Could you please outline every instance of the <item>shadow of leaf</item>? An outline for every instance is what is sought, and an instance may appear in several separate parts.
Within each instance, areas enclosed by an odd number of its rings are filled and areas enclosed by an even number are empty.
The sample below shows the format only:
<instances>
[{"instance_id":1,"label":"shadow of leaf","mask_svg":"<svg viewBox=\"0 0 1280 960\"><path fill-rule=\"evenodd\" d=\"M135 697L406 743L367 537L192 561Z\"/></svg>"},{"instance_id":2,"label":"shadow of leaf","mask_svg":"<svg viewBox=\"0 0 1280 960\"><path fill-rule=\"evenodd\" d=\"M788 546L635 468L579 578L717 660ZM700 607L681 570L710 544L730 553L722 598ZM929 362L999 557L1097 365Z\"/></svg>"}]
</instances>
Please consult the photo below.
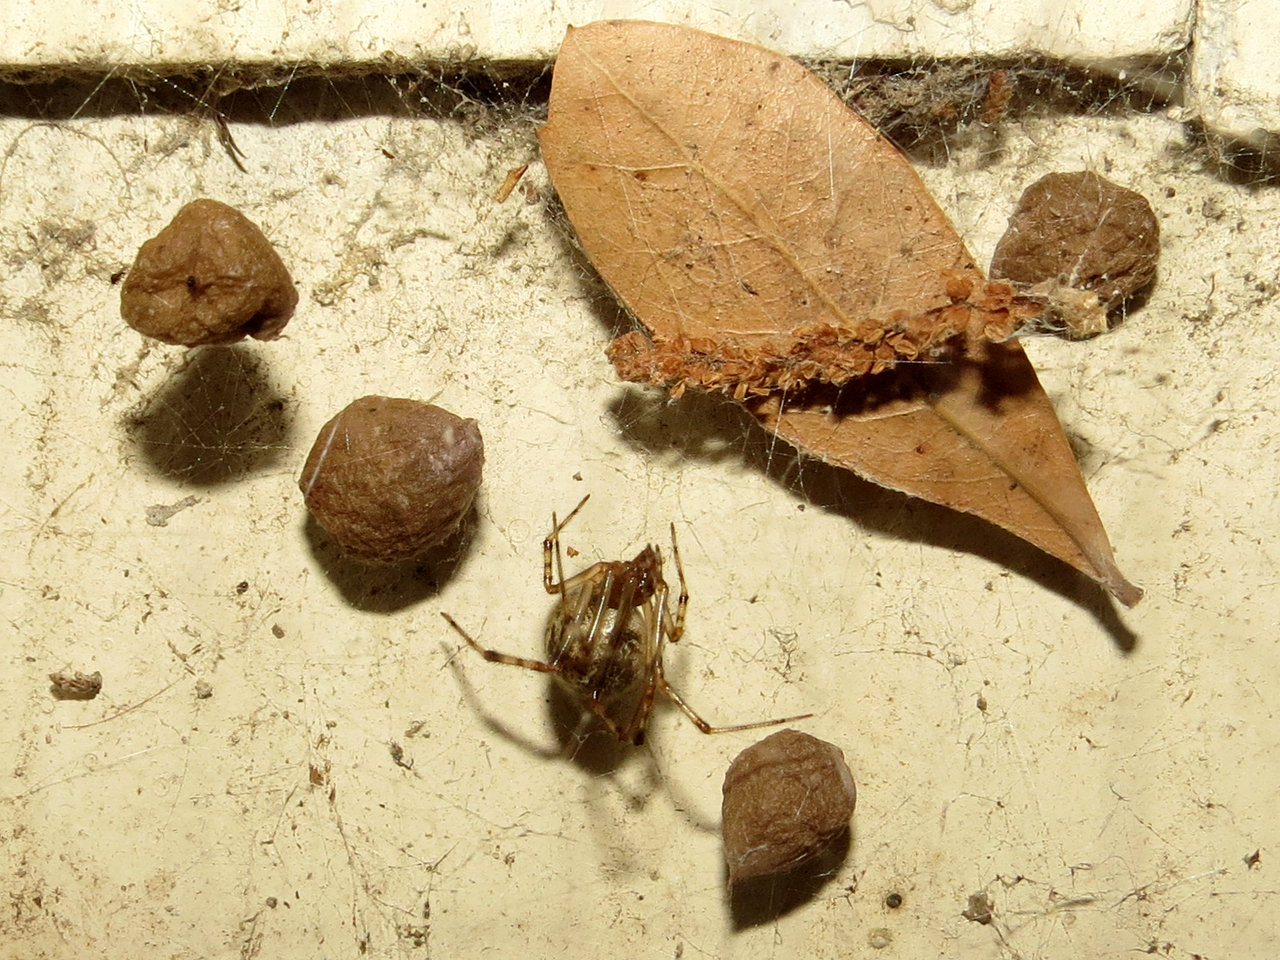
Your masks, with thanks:
<instances>
[{"instance_id":1,"label":"shadow of leaf","mask_svg":"<svg viewBox=\"0 0 1280 960\"><path fill-rule=\"evenodd\" d=\"M1024 540L980 518L882 487L845 470L804 454L759 425L741 405L717 396L692 390L677 401L645 388L624 387L609 406L623 440L648 455L696 458L715 463L737 459L796 493L809 505L844 517L865 528L903 540L968 553L1027 577L1087 610L1108 634L1117 648L1126 653L1135 649L1139 638L1121 619L1110 595L1090 578ZM877 396L893 397L894 393L887 384L873 392ZM948 568L938 568L939 583L949 576Z\"/></svg>"}]
</instances>

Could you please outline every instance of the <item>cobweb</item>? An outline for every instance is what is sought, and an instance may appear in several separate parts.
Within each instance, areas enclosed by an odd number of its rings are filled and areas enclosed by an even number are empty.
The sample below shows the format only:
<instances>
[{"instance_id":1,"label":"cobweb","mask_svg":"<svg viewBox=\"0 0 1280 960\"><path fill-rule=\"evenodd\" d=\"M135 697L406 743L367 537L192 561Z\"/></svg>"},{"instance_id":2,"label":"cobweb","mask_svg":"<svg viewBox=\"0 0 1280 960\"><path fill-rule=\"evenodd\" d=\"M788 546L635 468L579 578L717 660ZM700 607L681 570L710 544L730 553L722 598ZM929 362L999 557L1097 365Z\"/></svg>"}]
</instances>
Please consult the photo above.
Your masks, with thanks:
<instances>
[{"instance_id":1,"label":"cobweb","mask_svg":"<svg viewBox=\"0 0 1280 960\"><path fill-rule=\"evenodd\" d=\"M905 151L984 262L1022 188L1047 170L1094 169L1149 196L1171 240L1153 301L1090 348L1046 339L1030 345L1117 546L1153 592L1133 627L1055 562L981 522L883 490L790 450L729 401L692 392L679 400L615 381L602 346L632 322L580 254L537 156L552 71L546 63L390 64L356 73L216 64L174 75L139 66L11 79L0 88L3 383L12 453L0 473L0 514L12 555L0 569L0 608L12 633L1 717L15 756L0 797L11 857L9 930L34 957L79 948L106 957L164 941L175 955L466 955L482 942L499 951L822 957L891 945L905 956L1259 955L1280 931L1265 859L1275 840L1270 715L1256 682L1275 661L1265 629L1274 537L1252 536L1247 504L1203 492L1253 474L1276 419L1273 380L1248 312L1274 311L1277 271L1256 254L1263 223L1276 223L1269 156L1225 148L1168 116L1185 66L1179 57L1125 74L1017 58L809 64ZM490 647L535 657L551 601L541 589L542 537L586 493L592 498L565 537L577 564L629 557L676 522L691 589L689 632L670 663L673 682L713 724L814 710L813 731L844 748L861 789L848 857L804 887L743 904L725 896L716 828L720 775L745 740L704 738L661 711L646 755L582 749L572 716L537 677L472 658L437 617L444 608ZM417 397L479 420L487 443L486 480L473 522L446 555L386 571L350 565L306 517L295 479L318 427L351 399L370 393ZM282 340L186 351L143 342L118 319L119 283L140 243L198 195L226 200L262 226L292 270L304 299ZM68 667L105 674L98 701L51 705L45 674ZM505 203L492 199L509 170L532 166Z\"/></svg>"}]
</instances>

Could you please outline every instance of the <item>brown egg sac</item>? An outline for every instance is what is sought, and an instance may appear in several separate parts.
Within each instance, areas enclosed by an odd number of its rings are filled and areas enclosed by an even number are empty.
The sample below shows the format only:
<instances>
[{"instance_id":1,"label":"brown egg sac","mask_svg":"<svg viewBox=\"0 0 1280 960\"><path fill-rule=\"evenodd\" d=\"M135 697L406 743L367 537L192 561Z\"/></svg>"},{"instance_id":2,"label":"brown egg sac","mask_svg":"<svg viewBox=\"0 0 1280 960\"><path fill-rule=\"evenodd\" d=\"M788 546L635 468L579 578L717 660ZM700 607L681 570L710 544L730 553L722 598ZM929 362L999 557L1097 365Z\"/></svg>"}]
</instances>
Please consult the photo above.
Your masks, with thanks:
<instances>
[{"instance_id":1,"label":"brown egg sac","mask_svg":"<svg viewBox=\"0 0 1280 960\"><path fill-rule=\"evenodd\" d=\"M856 788L842 752L834 745L789 728L770 736L741 752L727 771L723 788L722 827L730 887L760 877L786 873L821 855L848 827L856 802Z\"/></svg>"},{"instance_id":2,"label":"brown egg sac","mask_svg":"<svg viewBox=\"0 0 1280 960\"><path fill-rule=\"evenodd\" d=\"M484 459L482 438L475 419L462 419L439 407L414 400L367 396L352 403L322 427L303 469L299 485L312 516L351 559L386 564L410 560L444 541L457 530L471 507L480 484Z\"/></svg>"},{"instance_id":3,"label":"brown egg sac","mask_svg":"<svg viewBox=\"0 0 1280 960\"><path fill-rule=\"evenodd\" d=\"M261 230L240 212L216 200L200 199L187 204L161 232L143 244L122 286L121 313L128 324L139 332L167 343L189 346L232 343L249 336L266 341L277 338L295 311L299 296L285 266Z\"/></svg>"},{"instance_id":4,"label":"brown egg sac","mask_svg":"<svg viewBox=\"0 0 1280 960\"><path fill-rule=\"evenodd\" d=\"M1043 297L1050 309L1049 324L1057 322L1074 338L1084 337L1107 331L1107 314L1155 280L1159 250L1159 222L1145 197L1090 172L1047 174L1024 191L992 258L990 276L1015 282L1017 291Z\"/></svg>"}]
</instances>

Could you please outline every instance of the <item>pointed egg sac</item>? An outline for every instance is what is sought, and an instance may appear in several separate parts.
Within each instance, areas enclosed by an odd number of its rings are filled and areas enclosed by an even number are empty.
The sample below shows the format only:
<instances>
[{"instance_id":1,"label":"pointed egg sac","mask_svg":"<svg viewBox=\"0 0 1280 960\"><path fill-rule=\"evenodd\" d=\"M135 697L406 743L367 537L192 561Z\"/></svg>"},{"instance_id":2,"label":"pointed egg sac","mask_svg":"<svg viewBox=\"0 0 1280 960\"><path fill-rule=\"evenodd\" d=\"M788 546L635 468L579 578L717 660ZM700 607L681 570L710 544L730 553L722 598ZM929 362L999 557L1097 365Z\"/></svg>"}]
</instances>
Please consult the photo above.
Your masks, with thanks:
<instances>
[{"instance_id":1,"label":"pointed egg sac","mask_svg":"<svg viewBox=\"0 0 1280 960\"><path fill-rule=\"evenodd\" d=\"M727 771L723 788L722 825L730 888L759 877L786 874L821 855L849 826L856 802L856 787L841 750L827 742L789 728L769 736L740 753Z\"/></svg>"},{"instance_id":2,"label":"pointed egg sac","mask_svg":"<svg viewBox=\"0 0 1280 960\"><path fill-rule=\"evenodd\" d=\"M232 207L209 198L189 202L160 233L143 244L121 288L121 314L129 325L145 335L171 344L189 346L232 343L249 336L263 340L276 339L293 315L299 295L283 262L258 226Z\"/></svg>"}]
</instances>

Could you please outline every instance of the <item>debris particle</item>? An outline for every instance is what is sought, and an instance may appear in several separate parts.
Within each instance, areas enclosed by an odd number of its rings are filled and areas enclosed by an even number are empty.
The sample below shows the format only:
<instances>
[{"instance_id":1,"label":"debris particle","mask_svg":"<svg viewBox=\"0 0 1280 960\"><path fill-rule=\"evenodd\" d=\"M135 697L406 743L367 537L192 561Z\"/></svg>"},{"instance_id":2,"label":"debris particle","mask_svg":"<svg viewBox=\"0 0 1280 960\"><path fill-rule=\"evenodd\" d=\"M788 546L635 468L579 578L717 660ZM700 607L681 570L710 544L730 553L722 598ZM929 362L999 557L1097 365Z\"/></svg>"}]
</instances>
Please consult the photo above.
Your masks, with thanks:
<instances>
[{"instance_id":1,"label":"debris particle","mask_svg":"<svg viewBox=\"0 0 1280 960\"><path fill-rule=\"evenodd\" d=\"M1260 863L1260 848L1243 858L1243 862L1246 864L1247 868L1252 869Z\"/></svg>"},{"instance_id":2,"label":"debris particle","mask_svg":"<svg viewBox=\"0 0 1280 960\"><path fill-rule=\"evenodd\" d=\"M728 768L723 788L722 825L730 887L754 878L785 873L820 855L847 829L856 803L856 787L841 751L836 746L790 728L770 736L743 751Z\"/></svg>"},{"instance_id":3,"label":"debris particle","mask_svg":"<svg viewBox=\"0 0 1280 960\"><path fill-rule=\"evenodd\" d=\"M146 523L151 526L165 527L170 519L178 513L196 505L200 501L194 496L188 496L170 505L158 504L145 507Z\"/></svg>"},{"instance_id":4,"label":"debris particle","mask_svg":"<svg viewBox=\"0 0 1280 960\"><path fill-rule=\"evenodd\" d=\"M1012 97L1012 86L1009 80L1007 71L1002 68L992 71L988 79L986 93L983 99L979 117L982 122L989 125L999 122L1004 116Z\"/></svg>"},{"instance_id":5,"label":"debris particle","mask_svg":"<svg viewBox=\"0 0 1280 960\"><path fill-rule=\"evenodd\" d=\"M431 736L429 731L422 733L426 726L427 722L423 720L415 720L405 730L404 735L407 739L417 736L421 733L425 738Z\"/></svg>"},{"instance_id":6,"label":"debris particle","mask_svg":"<svg viewBox=\"0 0 1280 960\"><path fill-rule=\"evenodd\" d=\"M1011 280L1020 293L1044 298L1050 311L1046 324L1061 323L1071 339L1085 338L1108 330L1107 314L1155 281L1159 251L1159 223L1145 197L1090 172L1047 174L1024 191L991 260L991 277Z\"/></svg>"},{"instance_id":7,"label":"debris particle","mask_svg":"<svg viewBox=\"0 0 1280 960\"><path fill-rule=\"evenodd\" d=\"M210 683L204 679L197 679L194 688L195 695L197 699L207 699L212 697L213 689Z\"/></svg>"},{"instance_id":8,"label":"debris particle","mask_svg":"<svg viewBox=\"0 0 1280 960\"><path fill-rule=\"evenodd\" d=\"M396 928L399 936L408 941L410 946L417 948L422 948L428 944L430 935L430 924L413 924L398 924Z\"/></svg>"},{"instance_id":9,"label":"debris particle","mask_svg":"<svg viewBox=\"0 0 1280 960\"><path fill-rule=\"evenodd\" d=\"M403 749L399 743L395 741L390 741L389 746L390 754L395 764L407 770L413 770L413 763L412 759L406 761L404 755Z\"/></svg>"},{"instance_id":10,"label":"debris particle","mask_svg":"<svg viewBox=\"0 0 1280 960\"><path fill-rule=\"evenodd\" d=\"M1220 220L1225 216L1226 210L1221 201L1214 197L1209 197L1202 202L1201 209L1201 213L1204 218L1214 220Z\"/></svg>"},{"instance_id":11,"label":"debris particle","mask_svg":"<svg viewBox=\"0 0 1280 960\"><path fill-rule=\"evenodd\" d=\"M237 210L215 200L201 199L188 203L160 233L142 245L121 289L121 314L129 325L144 334L167 343L188 346L232 343L249 336L266 341L277 338L294 313L299 296L280 257L260 229Z\"/></svg>"},{"instance_id":12,"label":"debris particle","mask_svg":"<svg viewBox=\"0 0 1280 960\"><path fill-rule=\"evenodd\" d=\"M415 400L368 396L352 402L321 429L298 482L312 516L349 557L366 563L391 564L411 559L440 544L455 533L470 510L480 484L484 459L482 438L475 419L463 419L439 407Z\"/></svg>"},{"instance_id":13,"label":"debris particle","mask_svg":"<svg viewBox=\"0 0 1280 960\"><path fill-rule=\"evenodd\" d=\"M868 945L874 949L883 949L888 947L892 944L893 940L892 932L886 928L882 927L872 929L868 934Z\"/></svg>"},{"instance_id":14,"label":"debris particle","mask_svg":"<svg viewBox=\"0 0 1280 960\"><path fill-rule=\"evenodd\" d=\"M48 674L52 687L51 692L56 700L90 700L96 698L101 691L103 679L101 672L97 671L91 674L85 674L79 671L73 673L59 672Z\"/></svg>"},{"instance_id":15,"label":"debris particle","mask_svg":"<svg viewBox=\"0 0 1280 960\"><path fill-rule=\"evenodd\" d=\"M1007 281L988 282L973 270L943 270L936 280L949 299L913 316L897 309L892 319L872 319L853 327L822 322L804 323L774 337L702 336L651 337L636 331L617 336L605 349L621 379L667 387L676 399L690 386L726 393L738 400L820 384L841 386L868 374L878 374L901 362L943 358L955 352L958 334L968 341L1004 341L1026 321L1040 316L1044 309L1040 297L1020 296Z\"/></svg>"},{"instance_id":16,"label":"debris particle","mask_svg":"<svg viewBox=\"0 0 1280 960\"><path fill-rule=\"evenodd\" d=\"M527 170L529 165L527 163L519 167L509 170L503 182L495 192L493 196L494 201L499 204L505 201L514 189Z\"/></svg>"},{"instance_id":17,"label":"debris particle","mask_svg":"<svg viewBox=\"0 0 1280 960\"><path fill-rule=\"evenodd\" d=\"M962 125L977 118L987 123L997 122L1006 115L1013 89L1012 81L1006 70L990 71L980 63L939 61L929 65L889 73L870 64L848 77L847 67L842 75L827 77L834 87L845 90L842 96L890 139L904 149L931 142L940 137L948 137ZM996 79L997 72L1004 74L1003 79Z\"/></svg>"},{"instance_id":18,"label":"debris particle","mask_svg":"<svg viewBox=\"0 0 1280 960\"><path fill-rule=\"evenodd\" d=\"M993 920L994 907L987 893L980 891L969 896L967 906L962 912L962 916L967 920L985 925L991 924Z\"/></svg>"}]
</instances>

